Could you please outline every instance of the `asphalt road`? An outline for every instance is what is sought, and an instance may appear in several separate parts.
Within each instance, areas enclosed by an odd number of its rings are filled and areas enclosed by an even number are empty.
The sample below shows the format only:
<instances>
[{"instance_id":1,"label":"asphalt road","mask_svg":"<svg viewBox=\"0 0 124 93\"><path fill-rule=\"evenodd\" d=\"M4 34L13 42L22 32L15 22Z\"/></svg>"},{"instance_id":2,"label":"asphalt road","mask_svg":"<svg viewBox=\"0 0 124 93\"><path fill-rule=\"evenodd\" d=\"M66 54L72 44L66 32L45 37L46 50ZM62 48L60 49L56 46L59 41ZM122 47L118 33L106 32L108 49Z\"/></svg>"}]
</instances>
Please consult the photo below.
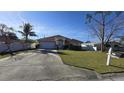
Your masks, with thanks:
<instances>
[{"instance_id":1,"label":"asphalt road","mask_svg":"<svg viewBox=\"0 0 124 93\"><path fill-rule=\"evenodd\" d=\"M99 80L96 73L93 71L91 71L83 69L70 66L63 64L60 57L56 54L56 52L36 50L34 51L32 51L19 54L13 57L12 57L5 59L0 60L0 80L3 81L66 81L88 80Z\"/></svg>"}]
</instances>

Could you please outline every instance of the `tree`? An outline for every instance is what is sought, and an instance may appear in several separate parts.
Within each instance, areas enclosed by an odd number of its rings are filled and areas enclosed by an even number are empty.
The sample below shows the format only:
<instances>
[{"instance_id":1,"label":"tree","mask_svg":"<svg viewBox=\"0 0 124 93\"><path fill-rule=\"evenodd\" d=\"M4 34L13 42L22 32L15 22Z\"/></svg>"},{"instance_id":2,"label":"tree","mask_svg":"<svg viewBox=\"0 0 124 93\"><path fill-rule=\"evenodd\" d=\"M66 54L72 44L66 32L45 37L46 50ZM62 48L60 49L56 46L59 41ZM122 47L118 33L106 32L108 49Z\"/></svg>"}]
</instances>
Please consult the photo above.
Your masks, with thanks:
<instances>
[{"instance_id":1,"label":"tree","mask_svg":"<svg viewBox=\"0 0 124 93\"><path fill-rule=\"evenodd\" d=\"M22 29L22 31L17 31L22 34L23 37L24 35L25 41L26 42L28 42L29 39L27 38L30 36L38 36L34 33L36 32L31 31L33 30L33 26L29 23L25 23L21 26L20 26Z\"/></svg>"},{"instance_id":2,"label":"tree","mask_svg":"<svg viewBox=\"0 0 124 93\"><path fill-rule=\"evenodd\" d=\"M3 38L5 39L3 39L8 48L6 49L10 51L8 52L11 52L10 45L12 40L17 40L18 38L14 32L13 34L14 29L12 27L8 27L8 26L4 24L0 24L0 36Z\"/></svg>"},{"instance_id":3,"label":"tree","mask_svg":"<svg viewBox=\"0 0 124 93\"><path fill-rule=\"evenodd\" d=\"M103 53L104 49L104 45L108 43L111 39L119 33L119 31L121 31L124 27L124 19L122 15L121 17L122 13L123 12L119 12L118 10L118 12L102 11L96 11L98 12L93 12L89 14L86 14L86 23L89 27L93 33L93 35L98 36L96 37L100 40L101 44L101 50Z\"/></svg>"},{"instance_id":4,"label":"tree","mask_svg":"<svg viewBox=\"0 0 124 93\"><path fill-rule=\"evenodd\" d=\"M17 40L18 38L15 33L11 32L5 32L5 36L9 38L11 40Z\"/></svg>"},{"instance_id":5,"label":"tree","mask_svg":"<svg viewBox=\"0 0 124 93\"><path fill-rule=\"evenodd\" d=\"M8 29L7 25L3 24L0 24L0 36L6 35L4 33L8 31Z\"/></svg>"}]
</instances>

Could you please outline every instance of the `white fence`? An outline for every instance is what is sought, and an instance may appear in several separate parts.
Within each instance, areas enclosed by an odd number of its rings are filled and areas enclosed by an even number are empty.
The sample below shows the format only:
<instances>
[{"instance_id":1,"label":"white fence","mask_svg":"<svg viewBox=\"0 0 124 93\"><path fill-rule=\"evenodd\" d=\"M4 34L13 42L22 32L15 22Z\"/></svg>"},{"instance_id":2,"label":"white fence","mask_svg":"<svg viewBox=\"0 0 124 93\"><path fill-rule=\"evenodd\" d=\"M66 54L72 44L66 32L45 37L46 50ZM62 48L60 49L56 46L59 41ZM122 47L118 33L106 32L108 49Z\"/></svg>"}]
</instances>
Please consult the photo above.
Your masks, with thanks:
<instances>
[{"instance_id":1,"label":"white fence","mask_svg":"<svg viewBox=\"0 0 124 93\"><path fill-rule=\"evenodd\" d=\"M4 43L0 43L0 53L3 52L8 52L9 51L8 48L8 46L11 51L16 51L28 49L31 49L31 44L27 43L28 44L24 43L18 42L14 42L8 45Z\"/></svg>"}]
</instances>

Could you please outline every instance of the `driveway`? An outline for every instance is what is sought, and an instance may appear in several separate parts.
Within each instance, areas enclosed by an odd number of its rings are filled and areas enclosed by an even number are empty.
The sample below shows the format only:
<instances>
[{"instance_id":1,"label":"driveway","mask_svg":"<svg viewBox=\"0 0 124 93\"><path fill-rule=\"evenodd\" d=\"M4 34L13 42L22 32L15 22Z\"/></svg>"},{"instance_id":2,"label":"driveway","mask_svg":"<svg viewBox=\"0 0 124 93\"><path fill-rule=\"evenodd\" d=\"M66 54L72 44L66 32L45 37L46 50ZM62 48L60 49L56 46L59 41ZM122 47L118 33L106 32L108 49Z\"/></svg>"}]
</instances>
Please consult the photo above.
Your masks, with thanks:
<instances>
[{"instance_id":1,"label":"driveway","mask_svg":"<svg viewBox=\"0 0 124 93\"><path fill-rule=\"evenodd\" d=\"M13 57L12 57L5 59L0 60L0 80L3 81L45 81L43 80L49 81L47 80L54 81L58 81L75 80L98 80L97 74L93 71L83 69L70 66L63 64L60 57L57 55L55 51L36 50L19 54Z\"/></svg>"}]
</instances>

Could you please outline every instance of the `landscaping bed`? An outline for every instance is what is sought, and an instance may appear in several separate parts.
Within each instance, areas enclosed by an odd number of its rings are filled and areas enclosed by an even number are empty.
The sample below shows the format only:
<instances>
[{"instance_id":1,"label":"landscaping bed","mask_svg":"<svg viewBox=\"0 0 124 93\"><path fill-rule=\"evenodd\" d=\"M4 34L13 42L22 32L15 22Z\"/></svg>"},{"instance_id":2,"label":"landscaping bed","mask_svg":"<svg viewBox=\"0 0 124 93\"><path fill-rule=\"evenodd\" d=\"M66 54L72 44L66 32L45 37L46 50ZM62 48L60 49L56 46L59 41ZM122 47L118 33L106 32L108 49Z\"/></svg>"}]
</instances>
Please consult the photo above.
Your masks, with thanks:
<instances>
[{"instance_id":1,"label":"landscaping bed","mask_svg":"<svg viewBox=\"0 0 124 93\"><path fill-rule=\"evenodd\" d=\"M79 51L63 50L59 50L58 53L59 54L61 58L64 63L65 64L78 67L83 68L85 68L96 71L97 72L102 74L109 73L113 73L124 72L124 58L120 58L118 59L112 58L112 61L110 66L106 66L106 64L107 54L105 53L100 52L86 51Z\"/></svg>"}]
</instances>

